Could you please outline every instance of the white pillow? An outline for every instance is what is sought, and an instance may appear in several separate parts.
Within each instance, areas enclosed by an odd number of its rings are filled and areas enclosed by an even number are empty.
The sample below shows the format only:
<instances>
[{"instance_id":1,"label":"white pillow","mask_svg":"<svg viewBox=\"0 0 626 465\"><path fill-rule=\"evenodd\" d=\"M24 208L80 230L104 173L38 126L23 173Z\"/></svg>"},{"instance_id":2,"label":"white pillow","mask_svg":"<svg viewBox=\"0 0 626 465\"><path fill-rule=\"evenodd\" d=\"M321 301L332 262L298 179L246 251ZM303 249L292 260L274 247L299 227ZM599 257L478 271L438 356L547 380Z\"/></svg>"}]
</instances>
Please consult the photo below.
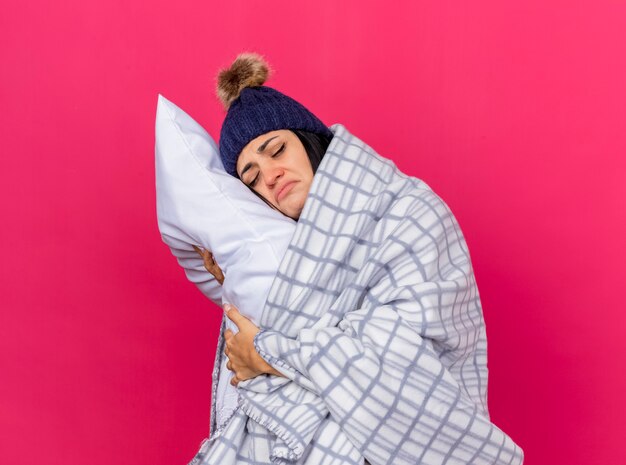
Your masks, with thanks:
<instances>
[{"instance_id":1,"label":"white pillow","mask_svg":"<svg viewBox=\"0 0 626 465\"><path fill-rule=\"evenodd\" d=\"M231 303L258 326L263 306L281 260L295 229L296 221L271 208L249 190L241 181L225 172L220 158L217 145L205 130L181 109L159 94L156 119L156 197L158 225L162 238L185 271L187 277L210 299L217 304ZM225 277L223 286L204 268L202 260L192 247L195 243L212 252Z\"/></svg>"}]
</instances>

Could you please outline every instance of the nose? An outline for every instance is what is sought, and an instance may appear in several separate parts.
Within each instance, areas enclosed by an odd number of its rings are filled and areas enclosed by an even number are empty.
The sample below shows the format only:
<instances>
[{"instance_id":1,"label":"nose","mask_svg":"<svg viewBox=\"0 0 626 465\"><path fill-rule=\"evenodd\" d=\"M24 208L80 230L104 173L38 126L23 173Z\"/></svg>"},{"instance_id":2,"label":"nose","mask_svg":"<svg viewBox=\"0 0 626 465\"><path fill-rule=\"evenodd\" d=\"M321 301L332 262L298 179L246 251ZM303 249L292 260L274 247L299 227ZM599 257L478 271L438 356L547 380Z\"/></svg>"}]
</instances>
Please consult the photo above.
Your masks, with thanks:
<instances>
[{"instance_id":1,"label":"nose","mask_svg":"<svg viewBox=\"0 0 626 465\"><path fill-rule=\"evenodd\" d=\"M266 180L266 184L271 188L276 185L277 182L284 173L284 169L277 164L268 163L265 168L266 170L266 174L265 178Z\"/></svg>"}]
</instances>

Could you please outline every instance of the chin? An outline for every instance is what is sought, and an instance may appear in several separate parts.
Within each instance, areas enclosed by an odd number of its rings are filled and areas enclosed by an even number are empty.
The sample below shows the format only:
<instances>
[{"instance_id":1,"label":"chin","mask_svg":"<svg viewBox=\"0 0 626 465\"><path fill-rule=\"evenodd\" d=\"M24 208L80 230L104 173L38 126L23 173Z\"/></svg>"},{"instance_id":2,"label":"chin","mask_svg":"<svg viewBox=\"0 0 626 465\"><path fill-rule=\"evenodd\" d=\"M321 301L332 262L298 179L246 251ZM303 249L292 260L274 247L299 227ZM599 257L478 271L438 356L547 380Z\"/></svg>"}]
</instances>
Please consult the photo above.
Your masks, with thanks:
<instances>
[{"instance_id":1,"label":"chin","mask_svg":"<svg viewBox=\"0 0 626 465\"><path fill-rule=\"evenodd\" d=\"M297 221L301 213L302 209L303 208L295 208L291 207L281 211L284 215L289 217Z\"/></svg>"},{"instance_id":2,"label":"chin","mask_svg":"<svg viewBox=\"0 0 626 465\"><path fill-rule=\"evenodd\" d=\"M291 202L283 211L281 208L281 212L285 215L297 220L300 215L304 205L304 201L296 201Z\"/></svg>"}]
</instances>

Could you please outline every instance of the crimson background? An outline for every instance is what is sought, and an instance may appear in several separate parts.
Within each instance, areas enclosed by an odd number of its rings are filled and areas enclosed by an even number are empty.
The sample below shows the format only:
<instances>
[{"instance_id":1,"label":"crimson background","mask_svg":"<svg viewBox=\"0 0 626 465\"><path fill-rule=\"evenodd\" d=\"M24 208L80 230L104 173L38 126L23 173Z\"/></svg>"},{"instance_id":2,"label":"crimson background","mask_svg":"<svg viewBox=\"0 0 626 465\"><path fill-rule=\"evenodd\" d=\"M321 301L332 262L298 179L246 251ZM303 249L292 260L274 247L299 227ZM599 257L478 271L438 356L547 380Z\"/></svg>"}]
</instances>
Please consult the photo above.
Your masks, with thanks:
<instances>
[{"instance_id":1,"label":"crimson background","mask_svg":"<svg viewBox=\"0 0 626 465\"><path fill-rule=\"evenodd\" d=\"M1 253L0 374L0 462L7 464L186 464L209 431L210 378L220 314L187 280L161 239L156 224L154 174L154 119L158 92L180 105L217 138L224 114L214 95L214 75L243 49L263 53L277 72L268 84L303 102L329 126L338 121L408 173L424 180L442 196L458 218L470 248L483 303L489 339L489 400L492 419L525 450L527 464L619 463L625 428L624 312L625 154L626 8L622 1L421 1L213 2L189 0L171 1L46 2L4 2L0 19L0 139L3 163L0 172Z\"/></svg>"}]
</instances>

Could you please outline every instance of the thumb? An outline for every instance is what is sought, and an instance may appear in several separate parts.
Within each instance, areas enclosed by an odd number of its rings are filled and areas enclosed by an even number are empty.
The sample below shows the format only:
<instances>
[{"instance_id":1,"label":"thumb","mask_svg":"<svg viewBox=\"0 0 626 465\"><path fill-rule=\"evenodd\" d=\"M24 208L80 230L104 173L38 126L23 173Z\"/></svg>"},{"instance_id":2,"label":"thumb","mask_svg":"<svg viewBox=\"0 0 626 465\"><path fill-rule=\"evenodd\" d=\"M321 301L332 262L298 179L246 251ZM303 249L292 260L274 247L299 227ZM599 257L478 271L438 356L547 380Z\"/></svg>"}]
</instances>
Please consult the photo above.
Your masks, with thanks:
<instances>
[{"instance_id":1,"label":"thumb","mask_svg":"<svg viewBox=\"0 0 626 465\"><path fill-rule=\"evenodd\" d=\"M243 316L241 315L236 307L232 305L227 303L223 307L227 317L232 321L239 327L239 323L240 323Z\"/></svg>"}]
</instances>

